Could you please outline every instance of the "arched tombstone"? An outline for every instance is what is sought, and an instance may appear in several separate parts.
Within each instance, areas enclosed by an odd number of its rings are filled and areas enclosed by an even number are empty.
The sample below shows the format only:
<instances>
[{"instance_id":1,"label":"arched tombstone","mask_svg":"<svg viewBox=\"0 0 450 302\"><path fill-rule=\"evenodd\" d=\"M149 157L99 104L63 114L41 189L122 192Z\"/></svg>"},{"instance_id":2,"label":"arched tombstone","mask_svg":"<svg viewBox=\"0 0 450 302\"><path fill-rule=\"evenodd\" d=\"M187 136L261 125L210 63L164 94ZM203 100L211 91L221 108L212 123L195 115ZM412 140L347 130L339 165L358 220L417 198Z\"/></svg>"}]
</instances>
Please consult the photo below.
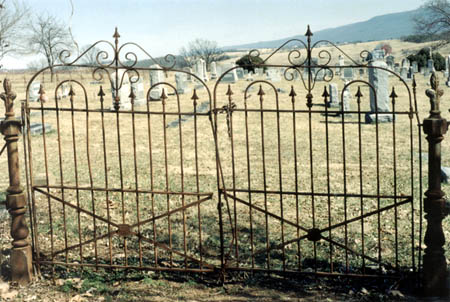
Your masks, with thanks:
<instances>
[{"instance_id":1,"label":"arched tombstone","mask_svg":"<svg viewBox=\"0 0 450 302\"><path fill-rule=\"evenodd\" d=\"M31 102L35 102L39 101L39 92L41 84L39 81L34 81L30 86L28 95L30 103Z\"/></svg>"},{"instance_id":2,"label":"arched tombstone","mask_svg":"<svg viewBox=\"0 0 450 302\"><path fill-rule=\"evenodd\" d=\"M112 103L111 110L116 110L115 104L116 92L116 88L120 88L117 90L119 98L119 110L131 110L131 104L129 96L131 92L131 88L128 73L123 69L119 69L116 77L116 72L111 73L111 81Z\"/></svg>"},{"instance_id":3,"label":"arched tombstone","mask_svg":"<svg viewBox=\"0 0 450 302\"><path fill-rule=\"evenodd\" d=\"M384 70L378 68L383 68L387 69L388 67L384 60L380 57L376 51L372 55L372 59L369 64L369 67L375 67L373 68L369 68L369 82L374 88L376 93L370 88L370 106L371 112L366 114L365 119L367 123L373 123L377 121L380 122L393 122L393 114L383 114L383 112L390 112L391 110L389 95L389 76L388 72Z\"/></svg>"}]
</instances>

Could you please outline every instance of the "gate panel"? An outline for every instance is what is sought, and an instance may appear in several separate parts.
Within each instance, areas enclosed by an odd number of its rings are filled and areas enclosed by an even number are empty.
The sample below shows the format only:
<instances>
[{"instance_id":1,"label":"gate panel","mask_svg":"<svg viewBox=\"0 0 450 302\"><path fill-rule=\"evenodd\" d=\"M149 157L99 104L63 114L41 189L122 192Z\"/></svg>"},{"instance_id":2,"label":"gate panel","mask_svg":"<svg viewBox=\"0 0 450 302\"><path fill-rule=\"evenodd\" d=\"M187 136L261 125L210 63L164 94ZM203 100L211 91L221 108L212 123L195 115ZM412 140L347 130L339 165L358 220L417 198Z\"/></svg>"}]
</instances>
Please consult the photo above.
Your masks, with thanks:
<instances>
[{"instance_id":1,"label":"gate panel","mask_svg":"<svg viewBox=\"0 0 450 302\"><path fill-rule=\"evenodd\" d=\"M387 112L375 112L371 109L369 96L374 89L367 79L368 70L379 68L352 61L355 65L342 66L356 70L365 69L364 75L348 82L337 78L330 53L311 45L308 35L308 44L303 44L305 49L288 52L285 61L290 61L288 65L270 63L272 57L281 63L286 53L279 50L265 56L263 64L244 67L277 70L284 78L278 82L271 78L276 71L256 72L249 83L226 84L221 77L215 87L214 107L221 177L219 192L222 203L224 254L224 269L241 270L358 275L385 275L417 270L420 253L418 249L420 238L418 217L421 217L421 190L420 135L414 89L388 69L378 69L391 74L389 90L391 111ZM338 99L351 98L350 108L329 108L329 83L337 83L340 93ZM375 121L370 124L365 123L367 114L373 114ZM301 62L293 62L291 57L302 58ZM382 122L387 116L392 118L392 122ZM315 56L319 62L311 64ZM298 55L302 50L307 56Z\"/></svg>"},{"instance_id":2,"label":"gate panel","mask_svg":"<svg viewBox=\"0 0 450 302\"><path fill-rule=\"evenodd\" d=\"M207 251L218 249L217 211L212 202L215 183L215 162L213 141L204 138L212 136L209 118L210 99L208 87L199 81L201 91L179 94L175 86L175 73L186 73L180 70L164 68L159 65L143 68L135 67L136 62L122 61L116 36L115 61L107 66L100 62L96 68L70 63L65 64L66 70L56 67L59 78L57 84L47 83L41 86L38 103L28 98L25 110L28 156L33 216L36 262L39 266L49 264L56 265L202 272L211 271L218 262L215 254ZM149 72L166 72L166 78L150 84ZM69 90L67 97L58 98L65 85ZM35 134L36 123L43 125L42 134ZM136 90L140 82L144 89ZM130 48L135 44L124 44ZM131 51L124 55L128 59ZM39 72L30 82L38 78Z\"/></svg>"}]
</instances>

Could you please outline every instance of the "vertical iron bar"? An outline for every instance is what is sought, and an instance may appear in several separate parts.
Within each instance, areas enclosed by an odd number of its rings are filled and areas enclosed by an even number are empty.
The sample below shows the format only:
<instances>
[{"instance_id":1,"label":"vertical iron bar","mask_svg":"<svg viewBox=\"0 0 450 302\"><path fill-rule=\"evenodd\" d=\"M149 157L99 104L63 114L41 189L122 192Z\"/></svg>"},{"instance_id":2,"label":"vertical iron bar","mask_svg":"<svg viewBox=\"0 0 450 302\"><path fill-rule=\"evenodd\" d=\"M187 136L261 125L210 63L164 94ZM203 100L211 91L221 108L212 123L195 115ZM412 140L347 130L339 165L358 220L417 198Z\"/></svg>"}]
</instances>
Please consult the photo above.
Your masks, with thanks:
<instances>
[{"instance_id":1,"label":"vertical iron bar","mask_svg":"<svg viewBox=\"0 0 450 302\"><path fill-rule=\"evenodd\" d=\"M163 116L163 129L164 149L164 153L165 175L165 181L166 191L169 192L169 180L168 161L167 142L166 119L166 102L167 96L165 95L165 91L163 87L161 98L162 102ZM171 220L171 214L167 215L168 223L169 244L170 252L170 266L173 267L173 263L172 240L172 232L170 218ZM167 202L167 212L170 212L170 199L169 194L166 194Z\"/></svg>"},{"instance_id":2,"label":"vertical iron bar","mask_svg":"<svg viewBox=\"0 0 450 302\"><path fill-rule=\"evenodd\" d=\"M148 97L146 102L147 108L147 123L148 137L149 159L149 163L150 185L150 189L153 193L154 188L154 175L153 158L152 141L151 120L150 107ZM151 192L151 198L152 216L154 217L156 216L155 209L155 196ZM156 222L154 219L152 223L153 225L153 240L156 244L157 240L157 235ZM158 251L155 243L154 246L155 267L158 267Z\"/></svg>"},{"instance_id":3,"label":"vertical iron bar","mask_svg":"<svg viewBox=\"0 0 450 302\"><path fill-rule=\"evenodd\" d=\"M358 86L358 90L356 95L357 99L358 121L358 138L359 160L359 171L360 193L361 196L360 201L360 205L361 225L361 242L362 264L362 271L364 275L366 271L365 260L365 241L364 234L365 236L364 227L364 209L363 186L363 179L362 150L362 145L361 112L361 97L363 96L361 92L360 86Z\"/></svg>"},{"instance_id":4,"label":"vertical iron bar","mask_svg":"<svg viewBox=\"0 0 450 302\"><path fill-rule=\"evenodd\" d=\"M297 134L296 127L297 129L296 120L296 113L295 98L297 94L295 92L293 86L291 86L291 90L289 96L291 97L293 120L293 137L294 149L293 147L294 155L294 171L295 175L294 177L295 181L295 185L296 213L296 224L299 225L299 220L300 210L299 206L298 185L298 172L297 149ZM300 272L302 268L301 260L302 262L300 239L297 243L298 268ZM300 228L296 227L296 235L298 239L300 236Z\"/></svg>"},{"instance_id":5,"label":"vertical iron bar","mask_svg":"<svg viewBox=\"0 0 450 302\"><path fill-rule=\"evenodd\" d=\"M263 175L264 197L265 222L266 241L267 257L267 269L270 270L270 258L269 241L270 243L269 236L268 214L267 195L267 191L266 170L265 155L264 132L264 120L263 103L264 99L263 97L265 94L262 88L261 84L258 93L260 100L260 116L261 138L261 145L262 159Z\"/></svg>"},{"instance_id":6,"label":"vertical iron bar","mask_svg":"<svg viewBox=\"0 0 450 302\"><path fill-rule=\"evenodd\" d=\"M250 205L249 208L249 216L250 232L251 256L252 270L255 266L254 245L253 239L254 241L253 235L254 237L253 230L253 212L252 203L251 180L251 164L250 160L249 139L248 114L247 107L247 95L245 95L244 103L245 123L246 146L247 173L248 191L248 201Z\"/></svg>"},{"instance_id":7,"label":"vertical iron bar","mask_svg":"<svg viewBox=\"0 0 450 302\"><path fill-rule=\"evenodd\" d=\"M56 97L55 98L56 117L57 127L58 147L60 178L61 190L61 194L62 200L65 200L65 191L63 187L64 185L63 164L62 156L61 139L60 130L60 126L59 103ZM65 246L66 251L65 252L65 260L67 264L68 262L68 241L66 223L66 212L65 205L64 203L62 204L63 212L64 236Z\"/></svg>"},{"instance_id":8,"label":"vertical iron bar","mask_svg":"<svg viewBox=\"0 0 450 302\"><path fill-rule=\"evenodd\" d=\"M235 164L234 141L232 110L232 97L233 93L229 84L226 94L228 97L228 108L226 113L227 117L228 126L231 148L232 172L232 179L233 179L232 183L233 197L234 215L235 235L234 233L235 239L235 247L236 267L239 267L239 246L237 220L237 211L236 190L236 181Z\"/></svg>"},{"instance_id":9,"label":"vertical iron bar","mask_svg":"<svg viewBox=\"0 0 450 302\"><path fill-rule=\"evenodd\" d=\"M108 166L106 146L106 138L104 118L104 98L105 94L101 85L98 95L100 97L101 109L101 117L102 133L103 153L104 167L105 185L106 191L105 189L106 207L107 211L108 229L108 238L109 256L109 260L111 266L113 264L112 251L111 223L110 207L109 192L108 187L109 189L108 178Z\"/></svg>"},{"instance_id":10,"label":"vertical iron bar","mask_svg":"<svg viewBox=\"0 0 450 302\"><path fill-rule=\"evenodd\" d=\"M70 98L71 109L70 113L71 113L72 138L72 144L74 160L75 185L76 189L77 215L78 229L79 245L80 263L83 264L83 255L81 229L80 203L79 193L78 168L77 159L76 136L75 130L74 111L74 97L75 93L74 93L72 85L71 85L69 94Z\"/></svg>"},{"instance_id":11,"label":"vertical iron bar","mask_svg":"<svg viewBox=\"0 0 450 302\"><path fill-rule=\"evenodd\" d=\"M327 187L328 219L328 227L330 228L329 235L329 248L330 270L331 274L334 270L333 263L333 245L331 241L332 240L331 219L331 201L330 190L331 192L330 183L330 175L329 142L329 137L328 104L328 97L330 96L325 85L324 90L322 96L324 97L325 111L325 134L326 156L326 165L327 183ZM297 231L297 236L299 236L298 233ZM298 220L297 223L298 225Z\"/></svg>"},{"instance_id":12,"label":"vertical iron bar","mask_svg":"<svg viewBox=\"0 0 450 302\"><path fill-rule=\"evenodd\" d=\"M136 192L135 196L136 204L136 212L138 227L138 237L139 259L139 264L141 268L143 266L142 253L142 245L140 221L140 205L139 194L138 189L139 191L138 170L137 162L136 141L136 136L135 113L135 99L136 97L132 87L129 97L131 102L132 118L132 129L133 151L134 166L135 182L135 186Z\"/></svg>"},{"instance_id":13,"label":"vertical iron bar","mask_svg":"<svg viewBox=\"0 0 450 302\"><path fill-rule=\"evenodd\" d=\"M196 93L196 89L194 89L192 99L193 103L194 121L194 142L195 164L196 186L196 193L200 192L199 174L198 157L198 135L197 104L197 100L199 99ZM199 251L200 269L203 269L203 253L202 240L201 217L201 207L199 202L197 209L198 220L199 242ZM197 196L197 201L200 201L200 196Z\"/></svg>"}]
</instances>

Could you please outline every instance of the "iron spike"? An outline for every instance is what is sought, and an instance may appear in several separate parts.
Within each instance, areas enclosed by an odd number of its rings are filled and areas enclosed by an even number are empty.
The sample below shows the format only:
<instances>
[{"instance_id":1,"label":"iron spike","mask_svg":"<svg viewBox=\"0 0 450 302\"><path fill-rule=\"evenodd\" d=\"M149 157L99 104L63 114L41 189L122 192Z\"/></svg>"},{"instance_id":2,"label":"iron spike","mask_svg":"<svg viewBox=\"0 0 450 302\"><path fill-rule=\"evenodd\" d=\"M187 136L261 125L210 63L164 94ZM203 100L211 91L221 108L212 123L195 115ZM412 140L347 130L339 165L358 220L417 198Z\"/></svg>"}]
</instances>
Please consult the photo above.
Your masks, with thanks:
<instances>
[{"instance_id":1,"label":"iron spike","mask_svg":"<svg viewBox=\"0 0 450 302\"><path fill-rule=\"evenodd\" d=\"M325 97L326 98L330 96L327 90L326 86L324 86L324 91L322 95L322 97Z\"/></svg>"},{"instance_id":2,"label":"iron spike","mask_svg":"<svg viewBox=\"0 0 450 302\"><path fill-rule=\"evenodd\" d=\"M102 97L106 95L105 94L103 90L102 86L101 84L100 89L98 95L98 96Z\"/></svg>"},{"instance_id":3,"label":"iron spike","mask_svg":"<svg viewBox=\"0 0 450 302\"><path fill-rule=\"evenodd\" d=\"M226 93L227 96L229 96L233 95L233 93L231 89L231 87L232 86L228 85L228 89Z\"/></svg>"},{"instance_id":4,"label":"iron spike","mask_svg":"<svg viewBox=\"0 0 450 302\"><path fill-rule=\"evenodd\" d=\"M73 89L73 88L72 84L70 87L69 94L68 95L72 97L73 96L75 96L75 93Z\"/></svg>"},{"instance_id":5,"label":"iron spike","mask_svg":"<svg viewBox=\"0 0 450 302\"><path fill-rule=\"evenodd\" d=\"M257 95L261 96L265 95L265 93L262 88L262 85L260 85L259 90L257 94Z\"/></svg>"},{"instance_id":6,"label":"iron spike","mask_svg":"<svg viewBox=\"0 0 450 302\"><path fill-rule=\"evenodd\" d=\"M311 30L310 31L310 26L308 23L307 28L307 33L306 31L305 36L309 37L313 36L313 34Z\"/></svg>"},{"instance_id":7,"label":"iron spike","mask_svg":"<svg viewBox=\"0 0 450 302\"><path fill-rule=\"evenodd\" d=\"M395 93L395 89L396 88L392 87L392 91L389 97L394 99L398 97L399 96Z\"/></svg>"},{"instance_id":8,"label":"iron spike","mask_svg":"<svg viewBox=\"0 0 450 302\"><path fill-rule=\"evenodd\" d=\"M294 90L293 85L291 85L291 89L289 95L290 97L294 97L297 96L297 95Z\"/></svg>"},{"instance_id":9,"label":"iron spike","mask_svg":"<svg viewBox=\"0 0 450 302\"><path fill-rule=\"evenodd\" d=\"M356 94L354 95L358 98L364 97L363 96L363 95L361 91L360 86L358 86L358 89Z\"/></svg>"}]
</instances>

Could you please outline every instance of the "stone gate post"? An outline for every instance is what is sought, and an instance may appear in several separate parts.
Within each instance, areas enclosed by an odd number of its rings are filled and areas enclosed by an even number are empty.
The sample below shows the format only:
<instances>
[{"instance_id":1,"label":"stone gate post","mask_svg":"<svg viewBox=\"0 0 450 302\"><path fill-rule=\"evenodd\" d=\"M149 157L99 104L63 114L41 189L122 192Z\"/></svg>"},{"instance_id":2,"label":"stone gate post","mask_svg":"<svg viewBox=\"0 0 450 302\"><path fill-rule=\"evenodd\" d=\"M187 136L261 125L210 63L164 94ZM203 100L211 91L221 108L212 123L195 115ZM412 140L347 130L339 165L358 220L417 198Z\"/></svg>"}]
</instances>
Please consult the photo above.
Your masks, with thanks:
<instances>
[{"instance_id":1,"label":"stone gate post","mask_svg":"<svg viewBox=\"0 0 450 302\"><path fill-rule=\"evenodd\" d=\"M21 121L16 119L13 107L16 94L12 92L10 80L6 79L3 82L4 93L0 94L0 98L5 102L5 119L1 124L0 128L7 145L7 149L9 176L9 186L7 189L8 194L6 206L11 216L11 224L12 248L10 261L11 265L11 275L12 281L22 284L28 284L32 279L32 258L31 247L27 239L29 232L25 219L26 207L26 198L20 183L20 174L18 148L18 142L21 126Z\"/></svg>"},{"instance_id":2,"label":"stone gate post","mask_svg":"<svg viewBox=\"0 0 450 302\"><path fill-rule=\"evenodd\" d=\"M444 249L445 239L442 225L442 221L448 213L444 193L441 189L441 143L448 128L447 120L441 117L439 106L440 98L443 94L443 91L439 89L439 83L434 71L430 80L432 89L426 89L426 94L429 98L431 107L429 118L424 119L423 126L429 146L428 175L428 188L425 194L424 205L425 217L427 224L424 241L426 245L425 252L423 258L423 288L425 296L444 296L448 294L446 285L447 271L447 266Z\"/></svg>"}]
</instances>

